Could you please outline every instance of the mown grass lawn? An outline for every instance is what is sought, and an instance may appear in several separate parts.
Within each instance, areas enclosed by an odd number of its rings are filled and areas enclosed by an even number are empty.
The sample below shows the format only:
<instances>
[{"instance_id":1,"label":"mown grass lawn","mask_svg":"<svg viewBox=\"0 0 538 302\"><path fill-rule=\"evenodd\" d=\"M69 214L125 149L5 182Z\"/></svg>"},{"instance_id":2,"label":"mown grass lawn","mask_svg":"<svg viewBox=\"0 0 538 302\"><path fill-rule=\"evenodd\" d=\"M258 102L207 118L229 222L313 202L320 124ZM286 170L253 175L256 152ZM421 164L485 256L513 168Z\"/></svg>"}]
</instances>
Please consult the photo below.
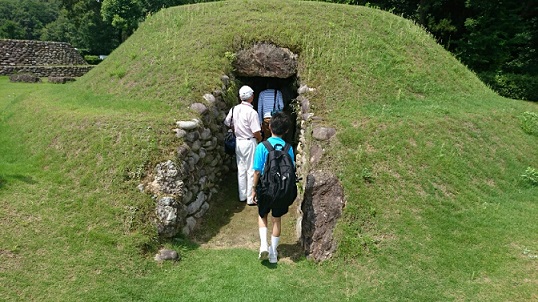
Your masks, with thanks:
<instances>
[{"instance_id":1,"label":"mown grass lawn","mask_svg":"<svg viewBox=\"0 0 538 302\"><path fill-rule=\"evenodd\" d=\"M370 8L300 1L227 1L171 8L151 16L130 39L81 80L66 85L10 83L6 76L0 79L0 299L10 301L268 301L538 301L538 187L521 175L538 167L538 136L525 131L522 117L538 113L538 104L498 97L434 41L432 37L407 20ZM337 174L345 189L346 207L335 231L339 246L334 258L319 265L296 255L274 266L256 261L256 227L233 219L247 219L249 208L238 209L232 182L225 182L213 206L195 242L185 237L159 243L148 216L154 210L151 198L135 189L141 178L158 162L172 158L179 142L171 130L176 120L194 117L187 106L220 86L220 75L232 71L227 54L260 40L273 42L299 53L299 78L317 91L307 95L320 124L336 128L338 136L327 145L321 165ZM180 251L182 261L157 264L152 257L161 245ZM231 247L212 248L207 242L224 234ZM295 251L292 240L285 250Z\"/></svg>"}]
</instances>

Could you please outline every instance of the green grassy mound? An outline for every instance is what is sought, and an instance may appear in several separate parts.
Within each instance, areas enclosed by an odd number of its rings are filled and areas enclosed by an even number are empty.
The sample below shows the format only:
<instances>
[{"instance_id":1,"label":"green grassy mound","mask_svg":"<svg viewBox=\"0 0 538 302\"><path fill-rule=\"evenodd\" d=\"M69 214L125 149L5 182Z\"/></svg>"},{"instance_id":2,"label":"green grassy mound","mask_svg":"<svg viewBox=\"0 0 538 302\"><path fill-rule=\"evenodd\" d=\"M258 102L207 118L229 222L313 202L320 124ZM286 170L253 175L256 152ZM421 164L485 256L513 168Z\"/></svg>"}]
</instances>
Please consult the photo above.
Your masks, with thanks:
<instances>
[{"instance_id":1,"label":"green grassy mound","mask_svg":"<svg viewBox=\"0 0 538 302\"><path fill-rule=\"evenodd\" d=\"M149 17L133 36L79 81L65 85L9 83L6 77L0 78L0 239L0 297L6 300L114 301L223 300L318 300L413 301L450 300L524 301L536 299L538 244L538 187L521 175L538 168L538 136L521 125L538 111L537 104L498 97L418 26L397 16L370 8L298 1L227 1L169 8ZM269 41L299 54L299 79L317 90L308 94L314 112L326 125L337 128L336 140L327 145L323 165L335 171L344 185L347 205L337 230L339 249L334 259L319 266L303 259L268 268L256 261L256 251L242 249L206 250L181 239L167 244L181 251L184 260L176 264L156 265L143 248L151 247L155 234L146 217L152 210L151 200L135 188L140 178L155 162L170 158L177 143L171 131L176 120L193 117L187 106L220 86L220 75L232 72L228 54L259 41Z\"/></svg>"}]
</instances>

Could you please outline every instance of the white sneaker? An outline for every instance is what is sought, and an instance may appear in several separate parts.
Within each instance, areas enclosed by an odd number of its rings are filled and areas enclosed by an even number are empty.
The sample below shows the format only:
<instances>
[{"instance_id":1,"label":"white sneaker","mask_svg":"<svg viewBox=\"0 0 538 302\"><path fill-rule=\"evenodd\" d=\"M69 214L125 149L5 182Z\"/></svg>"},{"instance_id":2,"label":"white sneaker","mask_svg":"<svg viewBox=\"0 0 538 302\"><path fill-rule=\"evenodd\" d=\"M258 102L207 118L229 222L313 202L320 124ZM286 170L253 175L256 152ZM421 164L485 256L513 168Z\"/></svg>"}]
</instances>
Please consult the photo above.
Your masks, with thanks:
<instances>
[{"instance_id":1,"label":"white sneaker","mask_svg":"<svg viewBox=\"0 0 538 302\"><path fill-rule=\"evenodd\" d=\"M273 264L276 264L278 260L278 252L275 250L270 246L269 249L269 262Z\"/></svg>"},{"instance_id":2,"label":"white sneaker","mask_svg":"<svg viewBox=\"0 0 538 302\"><path fill-rule=\"evenodd\" d=\"M259 256L259 260L267 260L269 255L269 250L268 252L267 246L262 246L260 247Z\"/></svg>"}]
</instances>

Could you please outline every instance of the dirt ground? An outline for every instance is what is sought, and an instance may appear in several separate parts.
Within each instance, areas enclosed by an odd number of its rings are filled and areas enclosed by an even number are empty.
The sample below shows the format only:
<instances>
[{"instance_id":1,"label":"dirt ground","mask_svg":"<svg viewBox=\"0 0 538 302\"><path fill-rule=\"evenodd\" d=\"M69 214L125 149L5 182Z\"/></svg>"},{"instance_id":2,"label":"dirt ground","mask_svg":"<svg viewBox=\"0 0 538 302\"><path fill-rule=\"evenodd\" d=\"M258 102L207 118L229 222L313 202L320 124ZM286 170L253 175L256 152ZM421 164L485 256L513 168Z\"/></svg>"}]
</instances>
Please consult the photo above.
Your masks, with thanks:
<instances>
[{"instance_id":1,"label":"dirt ground","mask_svg":"<svg viewBox=\"0 0 538 302\"><path fill-rule=\"evenodd\" d=\"M237 190L237 180L235 174L230 174L225 177L226 181L221 184L219 195L214 197L210 207L203 220L197 227L191 238L203 248L214 249L241 248L251 249L257 253L260 245L258 226L258 214L256 206L249 206L245 203L239 202ZM282 217L282 230L281 237L278 249L280 261L293 261L301 257L301 250L296 233L297 211L297 202L290 207L289 213ZM268 242L270 245L270 231L272 227L271 217L269 214L268 230Z\"/></svg>"}]
</instances>

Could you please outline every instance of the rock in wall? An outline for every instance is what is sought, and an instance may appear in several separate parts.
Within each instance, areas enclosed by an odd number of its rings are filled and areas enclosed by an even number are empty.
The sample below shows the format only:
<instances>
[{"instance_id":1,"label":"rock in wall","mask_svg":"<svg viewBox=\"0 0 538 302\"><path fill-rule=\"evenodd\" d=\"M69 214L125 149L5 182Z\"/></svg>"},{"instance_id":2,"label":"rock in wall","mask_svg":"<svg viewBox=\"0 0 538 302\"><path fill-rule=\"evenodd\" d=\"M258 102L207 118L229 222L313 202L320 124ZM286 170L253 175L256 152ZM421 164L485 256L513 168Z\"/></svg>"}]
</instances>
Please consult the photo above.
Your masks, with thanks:
<instances>
[{"instance_id":1,"label":"rock in wall","mask_svg":"<svg viewBox=\"0 0 538 302\"><path fill-rule=\"evenodd\" d=\"M336 130L322 125L323 121L312 112L307 94L316 90L303 85L298 90L297 106L296 110L300 124L300 137L297 149L297 163L299 176L304 180L301 182L302 192L298 199L298 208L299 216L296 226L297 236L307 257L315 261L321 261L331 258L338 245L333 236L337 221L341 216L345 203L345 198L342 185L332 171L319 167L324 156L325 148L336 135Z\"/></svg>"},{"instance_id":2,"label":"rock in wall","mask_svg":"<svg viewBox=\"0 0 538 302\"><path fill-rule=\"evenodd\" d=\"M341 216L344 205L344 198L343 189L336 176L329 172L319 170L309 174L307 178L303 204L302 207L304 215L302 221L302 237L303 246L308 257L317 261L321 261L330 258L337 247L333 237L333 231L337 221Z\"/></svg>"}]
</instances>

